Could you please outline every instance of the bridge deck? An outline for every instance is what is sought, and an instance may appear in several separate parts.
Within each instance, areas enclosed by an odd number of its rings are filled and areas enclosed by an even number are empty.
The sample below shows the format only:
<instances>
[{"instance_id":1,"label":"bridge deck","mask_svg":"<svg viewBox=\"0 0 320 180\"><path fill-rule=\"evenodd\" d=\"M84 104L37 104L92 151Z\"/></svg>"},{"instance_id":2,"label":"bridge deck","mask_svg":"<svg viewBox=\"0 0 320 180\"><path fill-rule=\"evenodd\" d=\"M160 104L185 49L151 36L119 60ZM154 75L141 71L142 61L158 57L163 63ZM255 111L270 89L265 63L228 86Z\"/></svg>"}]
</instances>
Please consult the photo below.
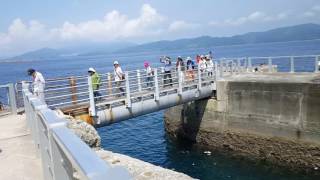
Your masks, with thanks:
<instances>
[{"instance_id":1,"label":"bridge deck","mask_svg":"<svg viewBox=\"0 0 320 180\"><path fill-rule=\"evenodd\" d=\"M25 116L21 115L10 115L1 117L0 118L0 179L9 180L37 180L43 179L41 164L40 158L36 156L36 148L26 124Z\"/></svg>"}]
</instances>

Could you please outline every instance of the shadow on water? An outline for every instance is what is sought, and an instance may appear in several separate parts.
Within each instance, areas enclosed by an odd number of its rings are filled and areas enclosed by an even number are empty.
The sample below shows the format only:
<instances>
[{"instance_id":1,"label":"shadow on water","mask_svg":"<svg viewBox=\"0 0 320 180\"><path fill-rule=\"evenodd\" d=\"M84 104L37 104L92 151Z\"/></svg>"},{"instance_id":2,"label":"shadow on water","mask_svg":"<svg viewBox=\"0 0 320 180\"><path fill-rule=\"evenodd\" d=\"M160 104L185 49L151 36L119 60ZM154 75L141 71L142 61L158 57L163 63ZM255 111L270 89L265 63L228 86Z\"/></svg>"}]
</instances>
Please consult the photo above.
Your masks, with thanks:
<instances>
[{"instance_id":1,"label":"shadow on water","mask_svg":"<svg viewBox=\"0 0 320 180\"><path fill-rule=\"evenodd\" d=\"M198 100L200 101L195 101L188 104L184 104L182 109L180 118L181 124L181 126L179 130L180 135L180 138L187 138L192 141L196 141L196 137L198 133L202 120L208 101L209 100Z\"/></svg>"}]
</instances>

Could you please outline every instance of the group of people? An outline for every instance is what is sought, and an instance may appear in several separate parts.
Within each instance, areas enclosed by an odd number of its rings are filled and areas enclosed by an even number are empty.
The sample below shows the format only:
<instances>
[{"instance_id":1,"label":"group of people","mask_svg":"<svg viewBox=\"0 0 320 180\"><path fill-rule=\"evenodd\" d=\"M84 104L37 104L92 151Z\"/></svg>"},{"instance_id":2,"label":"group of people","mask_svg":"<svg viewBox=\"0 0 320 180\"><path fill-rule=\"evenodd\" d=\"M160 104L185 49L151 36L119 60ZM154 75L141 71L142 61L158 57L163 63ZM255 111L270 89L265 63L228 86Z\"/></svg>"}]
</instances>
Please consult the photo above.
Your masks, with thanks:
<instances>
[{"instance_id":1,"label":"group of people","mask_svg":"<svg viewBox=\"0 0 320 180\"><path fill-rule=\"evenodd\" d=\"M209 54L205 55L197 55L196 58L196 62L190 57L186 57L185 60L180 56L177 57L176 63L175 65L177 70L181 70L182 75L184 78L184 74L186 77L189 81L194 79L195 75L194 71L196 66L197 65L200 70L201 74L207 72L209 77L213 75L214 67L214 65L211 52ZM164 56L160 58L160 62L164 64L164 84L165 86L173 84L172 83L172 62L171 58L167 56Z\"/></svg>"},{"instance_id":2,"label":"group of people","mask_svg":"<svg viewBox=\"0 0 320 180\"><path fill-rule=\"evenodd\" d=\"M160 57L160 62L164 64L163 71L163 81L164 87L168 86L172 86L173 79L172 76L172 71L174 67L184 76L189 80L193 80L195 76L194 70L197 65L201 72L202 73L207 72L209 77L213 75L214 68L214 64L212 60L212 56L211 52L207 55L197 55L195 61L190 57L186 57L185 60L180 56L177 57L175 67L173 65L171 58L167 56ZM34 69L28 69L28 75L32 76L33 86L33 91L34 95L38 96L41 101L45 102L44 94L45 90L45 80L42 74ZM114 67L114 71L113 75L117 91L116 96L123 96L125 93L124 85L123 83L125 79L125 74L122 70L120 65L118 61L113 62ZM101 84L101 78L98 72L94 68L90 67L88 70L88 74L91 78L93 93L95 98L98 99L102 96L99 91ZM154 71L153 71L149 62L145 60L144 65L146 76L146 86L151 88L153 85Z\"/></svg>"},{"instance_id":3,"label":"group of people","mask_svg":"<svg viewBox=\"0 0 320 180\"><path fill-rule=\"evenodd\" d=\"M32 68L31 68L27 70L28 75L32 77L32 90L33 94L39 98L42 102L45 102L45 94L44 96L45 88L45 80L42 74L34 69ZM114 79L118 90L117 95L119 96L124 95L125 90L123 87L123 82L125 78L125 74L122 70L118 61L113 61L114 67ZM100 92L99 91L101 84L101 78L99 74L94 68L90 67L88 70L88 74L91 78L92 88L95 99L100 99L101 95L102 96Z\"/></svg>"}]
</instances>

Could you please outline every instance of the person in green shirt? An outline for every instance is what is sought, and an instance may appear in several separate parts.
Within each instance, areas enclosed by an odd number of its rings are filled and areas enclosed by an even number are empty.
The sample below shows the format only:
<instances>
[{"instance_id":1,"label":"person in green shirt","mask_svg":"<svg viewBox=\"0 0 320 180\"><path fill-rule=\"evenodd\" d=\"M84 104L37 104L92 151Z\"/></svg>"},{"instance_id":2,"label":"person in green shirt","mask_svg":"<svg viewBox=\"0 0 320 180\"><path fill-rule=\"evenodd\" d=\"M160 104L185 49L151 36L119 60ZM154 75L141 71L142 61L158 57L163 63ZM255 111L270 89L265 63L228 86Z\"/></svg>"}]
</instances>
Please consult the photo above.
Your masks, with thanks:
<instances>
[{"instance_id":1,"label":"person in green shirt","mask_svg":"<svg viewBox=\"0 0 320 180\"><path fill-rule=\"evenodd\" d=\"M92 85L94 97L99 98L101 95L99 91L99 90L101 83L101 79L99 75L94 68L89 68L88 73L89 73L89 77L90 75L92 80Z\"/></svg>"}]
</instances>

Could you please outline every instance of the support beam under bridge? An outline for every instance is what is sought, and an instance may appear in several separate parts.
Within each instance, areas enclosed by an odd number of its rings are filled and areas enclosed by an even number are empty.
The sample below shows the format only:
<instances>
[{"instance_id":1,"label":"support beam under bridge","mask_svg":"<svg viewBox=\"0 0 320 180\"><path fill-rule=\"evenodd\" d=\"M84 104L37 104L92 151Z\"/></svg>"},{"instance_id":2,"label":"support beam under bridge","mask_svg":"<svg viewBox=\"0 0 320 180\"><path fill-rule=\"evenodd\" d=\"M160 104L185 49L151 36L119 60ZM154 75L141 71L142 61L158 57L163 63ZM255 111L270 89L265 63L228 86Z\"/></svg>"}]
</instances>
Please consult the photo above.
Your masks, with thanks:
<instances>
[{"instance_id":1,"label":"support beam under bridge","mask_svg":"<svg viewBox=\"0 0 320 180\"><path fill-rule=\"evenodd\" d=\"M109 125L109 124L125 120L139 116L154 112L175 106L185 103L210 97L212 96L212 86L204 86L199 90L198 88L185 91L180 94L178 93L167 94L159 97L159 100L152 99L142 100L131 104L131 107L129 108L124 105L106 109L105 110L101 110L97 112L97 120L95 126L98 127Z\"/></svg>"}]
</instances>

